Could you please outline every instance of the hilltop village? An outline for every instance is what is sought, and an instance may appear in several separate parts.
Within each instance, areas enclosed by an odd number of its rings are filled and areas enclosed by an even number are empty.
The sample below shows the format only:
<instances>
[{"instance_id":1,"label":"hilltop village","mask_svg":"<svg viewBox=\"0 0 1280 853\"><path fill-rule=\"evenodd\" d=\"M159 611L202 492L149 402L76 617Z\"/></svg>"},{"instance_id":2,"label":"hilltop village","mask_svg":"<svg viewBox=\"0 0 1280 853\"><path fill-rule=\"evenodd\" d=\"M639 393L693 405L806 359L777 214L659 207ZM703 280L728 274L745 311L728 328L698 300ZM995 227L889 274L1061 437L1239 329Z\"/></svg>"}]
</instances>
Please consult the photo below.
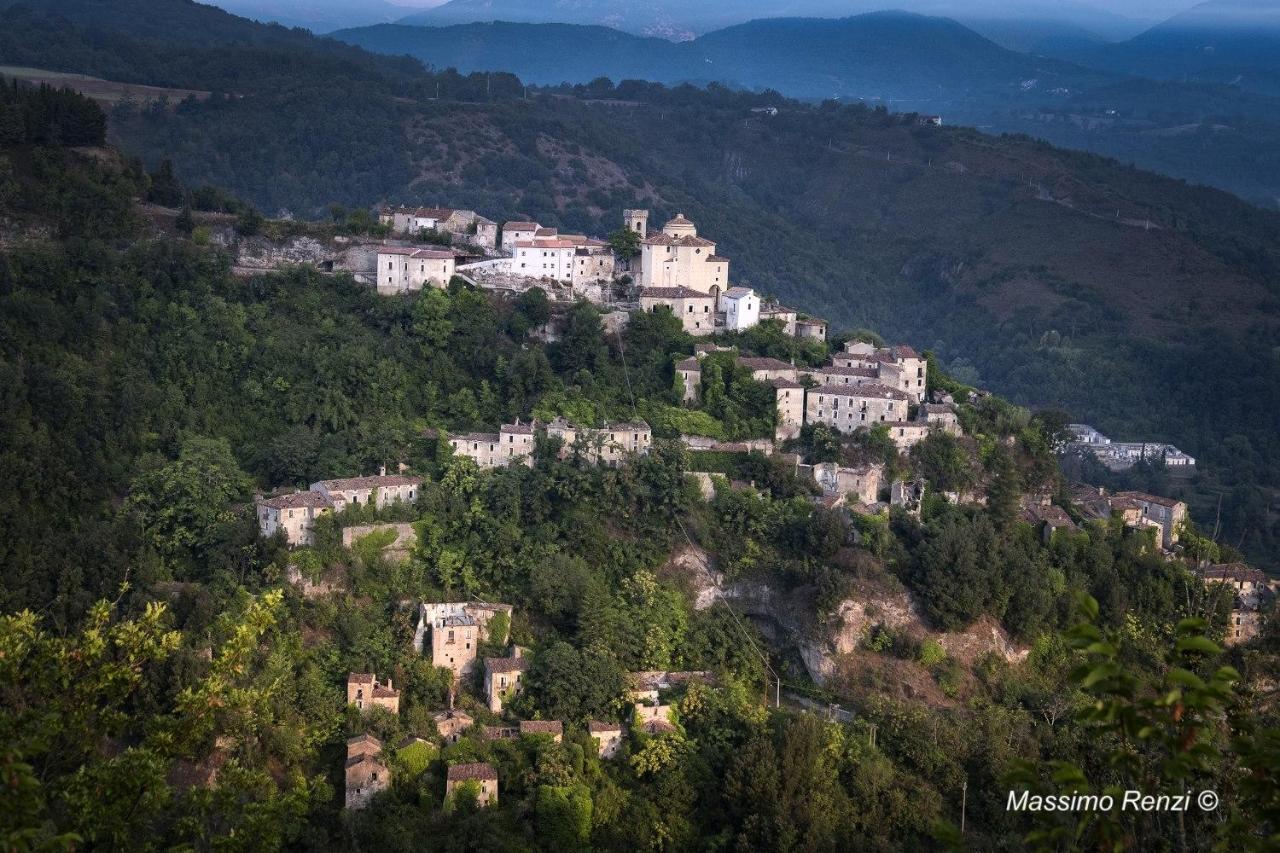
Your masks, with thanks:
<instances>
[{"instance_id":1,"label":"hilltop village","mask_svg":"<svg viewBox=\"0 0 1280 853\"><path fill-rule=\"evenodd\" d=\"M399 208L381 211L382 224L398 235L433 239L433 248L388 243L370 249L376 269L355 276L388 296L463 283L510 296L538 288L564 302L586 299L602 306L601 336L615 334L639 313L669 312L693 338L711 338L671 361L673 396L691 413L705 404L707 376L735 370L765 392L772 404L772 434L729 441L685 431L674 437L689 457L689 477L706 501L724 492L755 492L756 483L728 478L710 461L761 456L811 488L814 505L850 518L885 519L891 511L919 517L929 494L914 451L935 435L960 442L969 438L965 425L987 393L930 377L931 358L906 344L887 344L854 337L831 349L825 322L732 283L729 260L681 214L651 232L645 210L625 210L621 239L600 240L519 220L499 225L468 210ZM449 676L449 702L433 712L434 740L414 735L391 748L369 733L349 739L345 765L346 807L359 810L390 783L404 756L477 737L482 743L540 737L559 744L566 735L565 721L513 717L506 708L523 689L531 652L511 640L513 605L470 600L417 602L413 649ZM533 465L543 456L580 465L618 467L650 454L660 439L644 418L578 423L559 415L494 424L492 432L423 431L444 464L483 470ZM1150 542L1152 552L1185 563L1188 510L1183 501L1151 494L1073 484L1065 501L1047 492L1020 495L1017 517L1049 543L1093 524L1117 524ZM417 502L425 481L401 461L396 472L314 482L309 489L261 496L256 503L260 533L299 549L315 547L323 520L393 513ZM612 759L645 739L677 731L679 700L691 686L713 684L710 672L635 672L630 675L628 712L616 719L590 720L586 733L602 761ZM1230 595L1229 645L1255 638L1278 587L1263 574L1243 564L1190 560L1201 583ZM1117 467L1152 458L1174 466L1193 466L1194 460L1169 445L1114 445L1090 427L1072 423L1063 429L1059 453L1096 452ZM490 761L453 763L447 771L446 806L463 793L480 807L498 802L504 780ZM763 324L792 339L813 341L828 355L818 364L806 364L741 351L737 336ZM347 702L361 713L399 715L399 692L390 679L368 672L351 672L346 683ZM342 525L343 546L386 535L382 548L390 559L407 560L420 535L412 523L380 521ZM844 441L880 442L890 456L853 464L820 459L805 451L816 432ZM989 500L983 484L968 484L932 497L949 503L983 505ZM310 595L327 591L291 568L290 579ZM493 257L467 260L460 246L480 247ZM554 341L561 331L550 321L536 334ZM454 248L440 248L440 234L450 235Z\"/></svg>"}]
</instances>

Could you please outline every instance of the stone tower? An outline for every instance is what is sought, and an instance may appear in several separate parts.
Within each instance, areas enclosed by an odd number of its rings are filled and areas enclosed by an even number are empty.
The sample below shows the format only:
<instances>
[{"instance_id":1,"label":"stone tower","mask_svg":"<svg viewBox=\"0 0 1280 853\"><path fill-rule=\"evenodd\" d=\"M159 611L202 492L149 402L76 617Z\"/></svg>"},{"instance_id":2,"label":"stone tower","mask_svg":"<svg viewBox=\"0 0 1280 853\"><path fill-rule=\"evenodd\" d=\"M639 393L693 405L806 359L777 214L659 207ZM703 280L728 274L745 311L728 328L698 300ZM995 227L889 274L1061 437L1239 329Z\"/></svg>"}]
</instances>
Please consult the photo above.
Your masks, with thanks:
<instances>
[{"instance_id":1,"label":"stone tower","mask_svg":"<svg viewBox=\"0 0 1280 853\"><path fill-rule=\"evenodd\" d=\"M647 236L647 223L649 212L647 209L626 209L623 211L624 217L624 226L628 229L637 232L642 240Z\"/></svg>"}]
</instances>

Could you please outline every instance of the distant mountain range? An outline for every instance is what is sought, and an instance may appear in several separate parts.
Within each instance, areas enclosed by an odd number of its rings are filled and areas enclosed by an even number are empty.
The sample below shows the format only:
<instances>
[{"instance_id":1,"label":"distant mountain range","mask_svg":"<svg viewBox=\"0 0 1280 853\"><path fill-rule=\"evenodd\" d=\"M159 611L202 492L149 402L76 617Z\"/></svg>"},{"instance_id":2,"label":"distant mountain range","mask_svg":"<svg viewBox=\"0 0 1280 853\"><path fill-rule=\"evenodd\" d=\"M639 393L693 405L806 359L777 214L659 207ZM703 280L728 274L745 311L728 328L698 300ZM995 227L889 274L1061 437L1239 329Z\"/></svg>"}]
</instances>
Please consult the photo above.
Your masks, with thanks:
<instances>
[{"instance_id":1,"label":"distant mountain range","mask_svg":"<svg viewBox=\"0 0 1280 853\"><path fill-rule=\"evenodd\" d=\"M384 25L336 31L332 37L381 53L407 54L435 67L456 67L461 71L510 70L529 83L585 82L601 76L662 82L717 81L746 88L776 90L799 97L882 100L906 109L939 111L965 105L1026 101L1032 93L1042 99L1049 90L1074 90L1104 82L1107 76L1058 60L1029 57L1003 48L952 20L900 12L880 12L839 19L768 18L724 28L683 43L632 35L607 27L554 24L485 23L440 27Z\"/></svg>"}]
</instances>

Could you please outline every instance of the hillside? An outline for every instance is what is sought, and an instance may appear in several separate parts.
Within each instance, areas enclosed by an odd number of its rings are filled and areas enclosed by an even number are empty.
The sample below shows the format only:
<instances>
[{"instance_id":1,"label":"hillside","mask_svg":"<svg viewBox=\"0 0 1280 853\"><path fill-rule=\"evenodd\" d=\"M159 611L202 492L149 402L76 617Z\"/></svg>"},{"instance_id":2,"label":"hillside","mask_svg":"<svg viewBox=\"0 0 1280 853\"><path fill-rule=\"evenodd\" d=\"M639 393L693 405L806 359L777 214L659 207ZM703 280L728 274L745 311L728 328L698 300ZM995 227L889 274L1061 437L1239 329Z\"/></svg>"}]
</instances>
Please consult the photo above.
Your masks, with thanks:
<instances>
[{"instance_id":1,"label":"hillside","mask_svg":"<svg viewBox=\"0 0 1280 853\"><path fill-rule=\"evenodd\" d=\"M1268 490L1280 482L1275 363L1280 218L1222 194L1027 139L995 138L959 128L917 127L913 121L860 107L809 106L769 96L634 84L520 97L520 87L472 86L468 100L433 100L435 77L376 68L354 81L319 59L297 55L292 86L266 86L251 96L185 104L174 113L124 112L112 117L111 137L153 165L170 156L185 183L221 185L267 209L313 213L333 202L359 206L383 200L471 206L498 220L527 216L568 229L602 234L615 229L622 207L650 206L656 219L684 210L732 257L734 278L830 318L836 327L868 326L938 352L945 364L1027 404L1062 407L1113 434L1171 441L1204 461L1209 476L1183 487L1199 511L1213 513L1221 494L1224 531L1253 555L1276 557L1277 530ZM753 115L747 109L766 103L781 107L776 117ZM190 51L189 76L198 78L202 52ZM150 48L134 43L144 69Z\"/></svg>"}]
</instances>

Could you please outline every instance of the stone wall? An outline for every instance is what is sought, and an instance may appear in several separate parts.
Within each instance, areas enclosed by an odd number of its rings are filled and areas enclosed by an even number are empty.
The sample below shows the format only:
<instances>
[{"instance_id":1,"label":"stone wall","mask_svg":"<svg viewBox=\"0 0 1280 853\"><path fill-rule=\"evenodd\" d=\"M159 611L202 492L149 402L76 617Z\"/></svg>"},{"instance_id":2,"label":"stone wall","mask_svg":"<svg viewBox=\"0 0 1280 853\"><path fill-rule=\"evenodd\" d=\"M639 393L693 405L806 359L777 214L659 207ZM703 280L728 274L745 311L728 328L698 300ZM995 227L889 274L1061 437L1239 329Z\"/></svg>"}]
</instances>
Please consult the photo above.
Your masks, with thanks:
<instances>
[{"instance_id":1,"label":"stone wall","mask_svg":"<svg viewBox=\"0 0 1280 853\"><path fill-rule=\"evenodd\" d=\"M383 549L383 555L388 561L401 562L407 559L416 542L416 533L411 523L379 523L345 527L342 532L342 541L344 546L350 548L362 537L387 530L396 530L397 538Z\"/></svg>"}]
</instances>

